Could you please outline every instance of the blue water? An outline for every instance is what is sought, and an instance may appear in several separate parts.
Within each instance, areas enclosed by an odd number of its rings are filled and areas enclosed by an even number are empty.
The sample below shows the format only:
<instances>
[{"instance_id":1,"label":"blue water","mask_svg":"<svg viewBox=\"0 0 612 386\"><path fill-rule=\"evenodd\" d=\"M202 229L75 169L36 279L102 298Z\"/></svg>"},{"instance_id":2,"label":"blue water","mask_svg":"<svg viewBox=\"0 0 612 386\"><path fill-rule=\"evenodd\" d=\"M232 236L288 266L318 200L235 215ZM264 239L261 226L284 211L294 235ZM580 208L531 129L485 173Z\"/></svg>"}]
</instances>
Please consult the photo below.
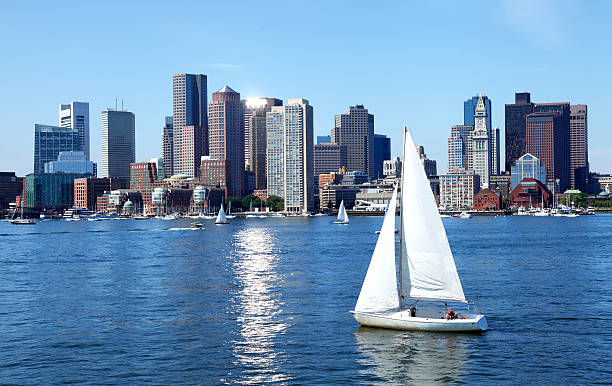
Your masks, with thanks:
<instances>
[{"instance_id":1,"label":"blue water","mask_svg":"<svg viewBox=\"0 0 612 386\"><path fill-rule=\"evenodd\" d=\"M332 225L329 217L301 218L236 219L228 226L216 226L209 222L200 230L187 229L188 220L109 221L89 222L42 221L34 226L16 226L0 221L0 383L263 383L415 383L448 382L483 383L575 383L612 382L612 242L612 215L600 215L575 218L479 217L467 220L444 219L466 297L477 302L493 329L482 335L405 332L360 328L348 312L354 306L383 217L353 217L349 226Z\"/></svg>"}]
</instances>

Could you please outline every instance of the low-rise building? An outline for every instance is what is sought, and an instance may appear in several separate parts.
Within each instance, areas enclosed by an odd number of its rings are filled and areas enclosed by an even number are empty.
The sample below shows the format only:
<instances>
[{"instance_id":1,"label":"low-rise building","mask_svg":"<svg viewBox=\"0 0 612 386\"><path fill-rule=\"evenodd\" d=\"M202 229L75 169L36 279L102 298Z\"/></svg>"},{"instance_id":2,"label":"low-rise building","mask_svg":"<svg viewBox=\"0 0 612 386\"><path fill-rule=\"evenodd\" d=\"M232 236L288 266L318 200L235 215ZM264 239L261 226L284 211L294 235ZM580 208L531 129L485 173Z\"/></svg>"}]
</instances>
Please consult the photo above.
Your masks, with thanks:
<instances>
[{"instance_id":1,"label":"low-rise building","mask_svg":"<svg viewBox=\"0 0 612 386\"><path fill-rule=\"evenodd\" d=\"M154 188L161 185L161 181L158 180L158 173L156 163L152 162L137 162L130 164L130 190L140 192L144 204L146 209L149 210L151 206L151 199Z\"/></svg>"},{"instance_id":2,"label":"low-rise building","mask_svg":"<svg viewBox=\"0 0 612 386\"><path fill-rule=\"evenodd\" d=\"M342 179L340 183L342 185L358 185L366 183L369 181L368 176L367 174L360 171L350 171L352 172L348 172L342 176Z\"/></svg>"},{"instance_id":3,"label":"low-rise building","mask_svg":"<svg viewBox=\"0 0 612 386\"><path fill-rule=\"evenodd\" d=\"M393 177L399 177L401 176L401 172L402 162L400 157L393 157L393 158L389 160L385 160L383 163L383 175L386 177L392 176Z\"/></svg>"},{"instance_id":4,"label":"low-rise building","mask_svg":"<svg viewBox=\"0 0 612 386\"><path fill-rule=\"evenodd\" d=\"M543 202L545 207L550 207L552 200L552 195L546 186L539 181L533 178L526 178L519 183L510 193L509 200L512 206L517 207L523 207L527 208L532 207L541 207Z\"/></svg>"},{"instance_id":5,"label":"low-rise building","mask_svg":"<svg viewBox=\"0 0 612 386\"><path fill-rule=\"evenodd\" d=\"M503 174L501 175L491 175L489 178L489 189L499 194L502 198L506 198L509 196L511 183L511 174Z\"/></svg>"},{"instance_id":6,"label":"low-rise building","mask_svg":"<svg viewBox=\"0 0 612 386\"><path fill-rule=\"evenodd\" d=\"M60 212L73 206L74 202L74 179L89 177L89 173L85 174L79 173L33 173L26 176L26 206L38 210L53 210Z\"/></svg>"},{"instance_id":7,"label":"low-rise building","mask_svg":"<svg viewBox=\"0 0 612 386\"><path fill-rule=\"evenodd\" d=\"M334 185L339 184L342 179L343 175L341 173L333 172L332 173L322 174L320 174L318 180L318 184L319 188L325 185L330 184Z\"/></svg>"},{"instance_id":8,"label":"low-rise building","mask_svg":"<svg viewBox=\"0 0 612 386\"><path fill-rule=\"evenodd\" d=\"M358 186L335 185L326 185L322 187L321 186L319 191L320 205L321 210L332 210L338 208L341 202L344 201L345 206L348 210L353 207L355 203L357 193L361 190Z\"/></svg>"},{"instance_id":9,"label":"low-rise building","mask_svg":"<svg viewBox=\"0 0 612 386\"><path fill-rule=\"evenodd\" d=\"M440 205L447 208L457 208L461 209L466 208L472 208L474 196L478 193L480 185L480 180L479 175L475 174L473 170L465 170L467 171L455 172L450 172L440 176Z\"/></svg>"},{"instance_id":10,"label":"low-rise building","mask_svg":"<svg viewBox=\"0 0 612 386\"><path fill-rule=\"evenodd\" d=\"M474 196L473 205L474 209L481 211L496 210L500 210L502 206L502 200L501 195L497 193L490 189L486 188L481 190Z\"/></svg>"},{"instance_id":11,"label":"low-rise building","mask_svg":"<svg viewBox=\"0 0 612 386\"><path fill-rule=\"evenodd\" d=\"M106 192L113 190L126 188L126 181L118 178L104 178L88 177L86 178L78 178L74 180L74 202L73 206L76 208L83 208L91 210L101 210L97 208L97 198Z\"/></svg>"}]
</instances>

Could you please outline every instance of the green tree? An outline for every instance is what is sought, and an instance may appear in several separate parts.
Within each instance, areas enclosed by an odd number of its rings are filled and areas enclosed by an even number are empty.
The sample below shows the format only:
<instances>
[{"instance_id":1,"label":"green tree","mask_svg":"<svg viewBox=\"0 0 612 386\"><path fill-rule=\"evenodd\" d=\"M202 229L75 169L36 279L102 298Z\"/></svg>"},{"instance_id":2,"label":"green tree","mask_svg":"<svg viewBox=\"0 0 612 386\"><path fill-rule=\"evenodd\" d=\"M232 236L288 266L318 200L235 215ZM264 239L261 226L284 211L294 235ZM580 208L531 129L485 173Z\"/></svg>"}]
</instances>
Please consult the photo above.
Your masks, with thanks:
<instances>
[{"instance_id":1,"label":"green tree","mask_svg":"<svg viewBox=\"0 0 612 386\"><path fill-rule=\"evenodd\" d=\"M253 208L257 208L260 206L261 200L259 197L252 195L254 194L250 194L245 196L244 196L241 201L242 203L242 207L246 209L250 209L250 204L252 201L252 204Z\"/></svg>"},{"instance_id":2,"label":"green tree","mask_svg":"<svg viewBox=\"0 0 612 386\"><path fill-rule=\"evenodd\" d=\"M233 212L242 211L243 209L242 202L242 198L238 197L227 197L225 201L226 205L226 212L230 206L230 202L231 204L231 209Z\"/></svg>"},{"instance_id":3,"label":"green tree","mask_svg":"<svg viewBox=\"0 0 612 386\"><path fill-rule=\"evenodd\" d=\"M282 211L284 208L284 200L280 197L272 195L268 197L266 201L266 206L267 206L273 211Z\"/></svg>"}]
</instances>

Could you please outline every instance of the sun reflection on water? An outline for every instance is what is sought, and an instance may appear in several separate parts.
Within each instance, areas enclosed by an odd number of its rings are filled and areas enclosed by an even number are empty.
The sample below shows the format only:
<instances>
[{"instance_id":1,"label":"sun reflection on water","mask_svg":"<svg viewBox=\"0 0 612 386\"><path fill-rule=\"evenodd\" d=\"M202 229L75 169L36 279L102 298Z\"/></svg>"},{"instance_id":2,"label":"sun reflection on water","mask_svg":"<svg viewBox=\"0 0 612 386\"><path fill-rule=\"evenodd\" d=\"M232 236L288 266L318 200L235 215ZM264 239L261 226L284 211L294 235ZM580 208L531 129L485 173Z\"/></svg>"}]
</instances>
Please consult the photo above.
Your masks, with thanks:
<instances>
[{"instance_id":1,"label":"sun reflection on water","mask_svg":"<svg viewBox=\"0 0 612 386\"><path fill-rule=\"evenodd\" d=\"M250 383L278 382L287 381L291 379L288 375L282 373L279 365L283 360L284 352L280 349L277 336L284 333L289 325L278 318L282 305L279 294L274 292L274 287L278 286L282 278L276 271L278 257L275 253L275 239L266 228L248 228L238 232L235 236L236 253L233 264L234 271L240 289L235 296L235 304L237 304L237 321L240 327L240 340L233 342L233 353L239 364L247 369L247 374L243 382Z\"/></svg>"}]
</instances>

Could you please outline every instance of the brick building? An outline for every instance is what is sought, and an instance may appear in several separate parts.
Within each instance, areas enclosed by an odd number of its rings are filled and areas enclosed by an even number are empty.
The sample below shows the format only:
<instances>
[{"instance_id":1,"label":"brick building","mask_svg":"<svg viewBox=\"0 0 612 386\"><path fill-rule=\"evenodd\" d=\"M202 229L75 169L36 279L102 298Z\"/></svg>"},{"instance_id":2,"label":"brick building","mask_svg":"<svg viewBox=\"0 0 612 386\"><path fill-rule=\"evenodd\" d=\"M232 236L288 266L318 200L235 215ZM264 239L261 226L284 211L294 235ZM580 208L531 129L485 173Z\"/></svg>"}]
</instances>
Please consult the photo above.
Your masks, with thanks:
<instances>
[{"instance_id":1,"label":"brick building","mask_svg":"<svg viewBox=\"0 0 612 386\"><path fill-rule=\"evenodd\" d=\"M500 210L502 206L502 199L500 195L489 188L480 190L474 197L473 207L477 210Z\"/></svg>"}]
</instances>

